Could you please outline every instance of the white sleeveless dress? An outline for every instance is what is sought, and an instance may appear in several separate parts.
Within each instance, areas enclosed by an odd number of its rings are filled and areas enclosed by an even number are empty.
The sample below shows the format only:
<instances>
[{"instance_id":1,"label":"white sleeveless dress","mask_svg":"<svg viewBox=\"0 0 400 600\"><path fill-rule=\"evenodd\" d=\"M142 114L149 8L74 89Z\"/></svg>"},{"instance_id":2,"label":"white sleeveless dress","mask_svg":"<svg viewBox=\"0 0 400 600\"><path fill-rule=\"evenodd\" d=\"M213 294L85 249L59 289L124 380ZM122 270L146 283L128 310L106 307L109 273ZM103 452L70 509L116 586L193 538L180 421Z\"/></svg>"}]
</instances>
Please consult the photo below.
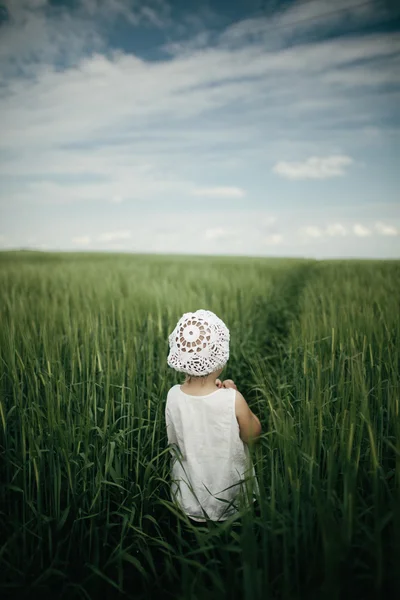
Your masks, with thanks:
<instances>
[{"instance_id":1,"label":"white sleeveless dress","mask_svg":"<svg viewBox=\"0 0 400 600\"><path fill-rule=\"evenodd\" d=\"M225 520L235 514L241 506L249 506L248 501L260 491L247 444L243 443L239 435L239 427L235 413L236 390L222 388L204 396L192 396L182 392L180 385L175 385L168 391L165 412L168 442L170 447L172 476L171 491L172 500L193 520L204 522L207 518L214 521Z\"/></svg>"}]
</instances>

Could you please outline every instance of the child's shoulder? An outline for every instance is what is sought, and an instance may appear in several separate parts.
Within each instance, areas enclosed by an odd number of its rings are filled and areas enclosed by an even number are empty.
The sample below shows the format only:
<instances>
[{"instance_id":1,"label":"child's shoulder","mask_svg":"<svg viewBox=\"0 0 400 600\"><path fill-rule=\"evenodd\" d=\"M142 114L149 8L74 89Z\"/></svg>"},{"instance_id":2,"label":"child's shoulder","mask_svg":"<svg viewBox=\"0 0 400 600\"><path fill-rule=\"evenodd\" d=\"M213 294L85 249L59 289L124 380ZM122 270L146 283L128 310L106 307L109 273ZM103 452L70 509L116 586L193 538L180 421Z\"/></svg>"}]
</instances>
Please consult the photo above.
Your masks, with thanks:
<instances>
[{"instance_id":1,"label":"child's shoulder","mask_svg":"<svg viewBox=\"0 0 400 600\"><path fill-rule=\"evenodd\" d=\"M167 398L176 392L180 386L178 385L180 384L176 384L169 389L167 393Z\"/></svg>"},{"instance_id":2,"label":"child's shoulder","mask_svg":"<svg viewBox=\"0 0 400 600\"><path fill-rule=\"evenodd\" d=\"M179 396L178 390L180 386L179 387L179 384L172 386L168 391L166 397L166 406L171 407L179 402Z\"/></svg>"}]
</instances>

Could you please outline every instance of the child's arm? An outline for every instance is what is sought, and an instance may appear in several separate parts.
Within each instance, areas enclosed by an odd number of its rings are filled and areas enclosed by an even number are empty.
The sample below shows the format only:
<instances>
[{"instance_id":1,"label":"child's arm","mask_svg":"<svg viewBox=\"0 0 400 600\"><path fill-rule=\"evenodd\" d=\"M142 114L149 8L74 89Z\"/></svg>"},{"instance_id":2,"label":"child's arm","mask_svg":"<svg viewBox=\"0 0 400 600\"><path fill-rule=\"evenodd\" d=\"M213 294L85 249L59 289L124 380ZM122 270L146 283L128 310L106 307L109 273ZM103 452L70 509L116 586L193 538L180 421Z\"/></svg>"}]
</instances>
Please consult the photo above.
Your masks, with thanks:
<instances>
[{"instance_id":1,"label":"child's arm","mask_svg":"<svg viewBox=\"0 0 400 600\"><path fill-rule=\"evenodd\" d=\"M239 425L240 435L242 442L249 443L249 441L257 439L261 434L262 430L260 422L256 415L252 412L242 394L236 390L235 409L236 417Z\"/></svg>"}]
</instances>

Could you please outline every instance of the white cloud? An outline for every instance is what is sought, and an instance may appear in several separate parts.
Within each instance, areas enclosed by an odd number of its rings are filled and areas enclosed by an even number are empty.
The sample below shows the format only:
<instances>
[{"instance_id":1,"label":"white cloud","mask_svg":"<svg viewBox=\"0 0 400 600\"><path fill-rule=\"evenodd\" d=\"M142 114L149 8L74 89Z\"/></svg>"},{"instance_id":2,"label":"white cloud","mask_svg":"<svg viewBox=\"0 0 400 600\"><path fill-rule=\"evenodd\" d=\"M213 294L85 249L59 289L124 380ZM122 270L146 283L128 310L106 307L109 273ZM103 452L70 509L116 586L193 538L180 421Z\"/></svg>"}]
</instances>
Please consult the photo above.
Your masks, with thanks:
<instances>
[{"instance_id":1,"label":"white cloud","mask_svg":"<svg viewBox=\"0 0 400 600\"><path fill-rule=\"evenodd\" d=\"M174 180L170 177L165 176L163 172L155 170L147 174L140 169L140 162L132 168L124 164L123 155L117 152L112 152L108 160L106 152L95 153L89 160L85 152L70 153L66 152L64 160L65 167L59 164L57 155L51 158L50 153L44 153L43 160L48 157L50 166L55 161L57 175L86 175L82 170L82 164L85 160L85 155L89 171L89 180L82 183L73 183L65 184L51 181L51 176L47 181L44 173L40 181L24 182L14 197L19 200L30 201L34 198L37 203L63 204L85 202L104 202L116 204L129 199L133 199L142 201L153 198L157 199L168 194L188 195L192 184L184 181ZM42 160L37 157L37 162L33 156L31 165L26 168L30 174L36 174L43 173ZM0 174L6 168L4 161L0 167ZM115 194L117 188L121 193ZM19 167L15 165L17 172Z\"/></svg>"},{"instance_id":2,"label":"white cloud","mask_svg":"<svg viewBox=\"0 0 400 600\"><path fill-rule=\"evenodd\" d=\"M380 234L388 236L394 236L398 235L398 231L397 228L392 225L388 225L381 222L377 222L375 225L375 228Z\"/></svg>"},{"instance_id":3,"label":"white cloud","mask_svg":"<svg viewBox=\"0 0 400 600\"><path fill-rule=\"evenodd\" d=\"M125 230L121 230L123 231L118 231L102 233L102 234L97 237L98 241L103 242L110 242L118 240L123 240L130 239L132 236L131 231Z\"/></svg>"},{"instance_id":4,"label":"white cloud","mask_svg":"<svg viewBox=\"0 0 400 600\"><path fill-rule=\"evenodd\" d=\"M298 231L302 224L315 229L307 238L307 248L329 246L329 236L342 235L335 222L343 213L324 214L315 220L312 213L292 224L292 198L280 193L280 182L264 166L284 157L276 166L280 175L294 179L322 179L342 175L355 157L362 162L367 130L397 114L398 95L364 85L366 80L392 84L396 79L400 46L398 34L348 35L341 38L309 42L304 35L299 45L297 34L308 27L272 31L271 20L245 20L221 34L210 32L184 43L166 60L149 60L108 48L99 19L125 18L121 11L132 7L136 18L152 20L152 14L140 17L142 2L82 0L83 8L73 11L38 9L1 29L0 62L8 65L0 92L1 208L17 233L24 223L29 235L30 215L46 224L51 235L59 221L48 219L44 203L85 203L85 208L62 206L62 211L71 221L65 240L50 243L70 245L75 232L87 231L91 237L90 247L112 247L114 238L98 239L96 232L118 232L132 226L132 240L120 246L147 250L154 243L162 251L191 249L196 233L208 249L210 240L224 240L224 249L243 241L243 249L249 252L261 251L265 237L271 243L284 236L277 249L284 251L299 240ZM231 229L240 232L240 241L220 231L231 231L227 216L213 221L207 238L202 230L190 229L187 239L175 241L173 233L153 241L150 226L146 233L136 229L136 220L148 210L162 224L170 211L183 207L190 219L200 203L213 213L227 199L238 199L250 197L249 206L264 206L274 213L279 211L284 225L277 230L268 219L242 227L245 210ZM335 203L338 183L327 184L327 195L320 198L321 203ZM300 193L296 188L296 200L304 209L317 198ZM373 230L375 221L389 219L387 213L377 211L366 225ZM274 17L277 23L296 16L292 8ZM380 141L369 134L369 145L385 143L387 130L382 126ZM362 208L344 225L348 230L363 215ZM382 236L378 241L382 244L398 242ZM361 245L350 235L343 242ZM357 191L364 199L363 181Z\"/></svg>"},{"instance_id":5,"label":"white cloud","mask_svg":"<svg viewBox=\"0 0 400 600\"><path fill-rule=\"evenodd\" d=\"M271 216L273 215L263 218L260 224L261 225L266 227L269 228L277 222L277 220L276 216Z\"/></svg>"},{"instance_id":6,"label":"white cloud","mask_svg":"<svg viewBox=\"0 0 400 600\"><path fill-rule=\"evenodd\" d=\"M282 15L280 23L289 29L291 24L294 30L303 29L303 30L316 29L320 31L339 22L342 27L348 26L352 27L355 23L360 24L371 22L377 23L381 19L387 18L390 13L381 3L372 1L366 2L361 2L358 0L335 0L333 11L331 0L309 0L304 2L302 1L294 2L291 9Z\"/></svg>"},{"instance_id":7,"label":"white cloud","mask_svg":"<svg viewBox=\"0 0 400 600\"><path fill-rule=\"evenodd\" d=\"M245 192L243 189L236 187L232 187L216 186L218 187L200 188L196 188L191 191L192 195L197 196L215 198L242 198L245 196Z\"/></svg>"},{"instance_id":8,"label":"white cloud","mask_svg":"<svg viewBox=\"0 0 400 600\"><path fill-rule=\"evenodd\" d=\"M302 207L283 208L275 210L279 228L274 226L269 230L261 225L269 216L269 210L236 209L228 211L222 207L212 212L212 222L196 221L192 212L170 208L162 214L151 210L144 214L127 204L122 215L107 204L103 210L94 209L101 221L91 222L80 219L80 230L73 216L57 221L50 230L45 219L36 219L34 214L29 228L7 232L7 241L0 244L3 248L38 247L43 242L50 250L72 250L148 252L202 254L238 254L258 256L306 256L319 258L328 257L351 257L362 256L379 257L400 256L400 236L375 236L373 244L360 243L372 238L349 235L342 238L332 237L326 233L328 223L342 223L350 233L359 213L359 205L349 205L345 208L319 206L307 211ZM373 231L376 222L390 223L400 230L397 204L383 211L382 205L364 209L362 225ZM118 240L101 241L97 238L103 232L121 232L129 224L132 237ZM305 236L304 230L313 226L323 233L320 237ZM85 245L71 243L74 236L90 239L90 243ZM48 207L43 207L43 216L48 212Z\"/></svg>"},{"instance_id":9,"label":"white cloud","mask_svg":"<svg viewBox=\"0 0 400 600\"><path fill-rule=\"evenodd\" d=\"M87 246L91 244L91 240L90 236L85 235L85 236L76 237L72 238L72 243L77 246Z\"/></svg>"},{"instance_id":10,"label":"white cloud","mask_svg":"<svg viewBox=\"0 0 400 600\"><path fill-rule=\"evenodd\" d=\"M266 245L277 245L282 243L283 239L283 235L278 233L274 233L264 238L263 243Z\"/></svg>"},{"instance_id":11,"label":"white cloud","mask_svg":"<svg viewBox=\"0 0 400 600\"><path fill-rule=\"evenodd\" d=\"M353 66L346 68L335 69L323 76L324 81L332 85L353 86L356 84L363 86L375 87L387 83L389 71L391 74L393 84L400 83L400 76L399 72L392 73L392 68L393 64L390 60L388 65L382 66L380 70L373 71L367 66L359 66L356 68Z\"/></svg>"},{"instance_id":12,"label":"white cloud","mask_svg":"<svg viewBox=\"0 0 400 600\"><path fill-rule=\"evenodd\" d=\"M326 229L326 232L328 236L344 236L347 234L347 230L342 224L338 223L333 223L335 224L328 225Z\"/></svg>"},{"instance_id":13,"label":"white cloud","mask_svg":"<svg viewBox=\"0 0 400 600\"><path fill-rule=\"evenodd\" d=\"M209 240L220 240L232 237L235 235L235 232L231 230L221 227L217 227L215 228L210 228L205 231L205 238Z\"/></svg>"},{"instance_id":14,"label":"white cloud","mask_svg":"<svg viewBox=\"0 0 400 600\"><path fill-rule=\"evenodd\" d=\"M365 225L359 224L358 223L353 226L353 231L356 236L361 237L365 237L371 235L371 230L364 226Z\"/></svg>"},{"instance_id":15,"label":"white cloud","mask_svg":"<svg viewBox=\"0 0 400 600\"><path fill-rule=\"evenodd\" d=\"M90 141L94 143L111 135L120 139L122 144L128 135L129 146L125 145L124 150L130 149L137 155L140 141L146 136L153 140L152 148L161 147L165 156L163 138L154 140L153 121L160 132L159 116L164 117L163 126L168 132L168 149L174 146L177 131L181 137L180 148L183 154L191 135L187 120L223 108L227 109L242 98L252 110L241 117L244 123L250 122L252 139L258 138L263 130L277 131L277 117L286 117L288 132L293 125L287 115L295 116L298 110L302 110L302 119L296 123L296 129L302 126L309 137L311 125L316 123L316 108L309 100L321 102L326 115L323 119L331 124L333 118L328 109L336 105L346 119L360 117L359 105L326 87L320 80L318 73L327 72L336 65L359 58L367 59L387 52L390 39L383 35L360 39L304 45L299 48L266 53L263 47L246 46L229 52L218 47L166 61L148 63L135 56L119 53L103 56L98 53L81 59L76 66L62 71L55 71L45 63L35 81L17 79L4 90L0 105L5 123L13 124L3 131L2 145L15 148L20 152L28 146L34 146L37 152L50 145L64 144ZM201 127L197 127L196 140L202 140L206 136L215 143L229 131L233 142L239 131L236 115L223 119L209 121L200 138ZM29 94L30 100L29 110L24 100ZM115 146L108 151L120 152L121 148ZM290 92L294 85L296 92L295 96Z\"/></svg>"},{"instance_id":16,"label":"white cloud","mask_svg":"<svg viewBox=\"0 0 400 600\"><path fill-rule=\"evenodd\" d=\"M282 161L277 163L273 168L273 172L286 178L295 180L306 179L324 179L341 176L345 174L345 167L349 166L354 161L349 156L337 155L322 157L313 156L302 162L288 162Z\"/></svg>"},{"instance_id":17,"label":"white cloud","mask_svg":"<svg viewBox=\"0 0 400 600\"><path fill-rule=\"evenodd\" d=\"M322 231L319 227L310 225L302 229L302 233L307 237L314 238L319 238L323 236L323 232Z\"/></svg>"},{"instance_id":18,"label":"white cloud","mask_svg":"<svg viewBox=\"0 0 400 600\"><path fill-rule=\"evenodd\" d=\"M335 10L332 10L332 0L307 0L294 2L285 10L281 8L276 9L277 2L265 3L257 15L232 24L217 38L220 44L228 48L235 48L250 43L256 44L261 43L277 46L281 45L283 40L297 36L304 38L314 30L331 32L332 25L340 21L341 29L354 28L355 24L364 25L368 23L377 24L380 19L386 19L390 15L390 11L377 2L373 1L360 4L360 0L335 0ZM203 42L205 46L208 39ZM181 45L186 48L186 44Z\"/></svg>"}]
</instances>

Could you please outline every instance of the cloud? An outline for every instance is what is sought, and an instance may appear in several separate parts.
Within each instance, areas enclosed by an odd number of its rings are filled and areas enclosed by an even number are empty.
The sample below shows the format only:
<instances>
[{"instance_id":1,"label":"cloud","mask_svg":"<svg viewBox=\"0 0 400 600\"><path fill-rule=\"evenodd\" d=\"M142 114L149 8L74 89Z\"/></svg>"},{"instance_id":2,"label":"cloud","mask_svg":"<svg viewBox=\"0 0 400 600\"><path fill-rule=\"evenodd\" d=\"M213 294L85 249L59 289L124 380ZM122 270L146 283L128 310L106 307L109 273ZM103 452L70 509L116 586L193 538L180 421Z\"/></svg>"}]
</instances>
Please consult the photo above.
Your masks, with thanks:
<instances>
[{"instance_id":1,"label":"cloud","mask_svg":"<svg viewBox=\"0 0 400 600\"><path fill-rule=\"evenodd\" d=\"M321 227L317 225L310 225L300 228L299 232L302 237L312 239L336 237L345 237L348 233L348 227L346 227L340 223L332 223L325 227ZM360 223L356 223L351 228L354 234L358 237L365 237L371 235L372 233L371 229ZM381 223L376 223L375 228L384 235L396 235L397 231L395 227L384 225Z\"/></svg>"},{"instance_id":2,"label":"cloud","mask_svg":"<svg viewBox=\"0 0 400 600\"><path fill-rule=\"evenodd\" d=\"M301 232L307 237L314 238L319 238L323 236L323 232L319 227L310 225L304 228L303 228Z\"/></svg>"},{"instance_id":3,"label":"cloud","mask_svg":"<svg viewBox=\"0 0 400 600\"><path fill-rule=\"evenodd\" d=\"M338 155L324 157L311 157L303 162L278 162L273 168L273 172L279 175L293 180L308 179L326 179L341 176L345 174L345 167L349 166L354 160L348 156Z\"/></svg>"},{"instance_id":4,"label":"cloud","mask_svg":"<svg viewBox=\"0 0 400 600\"><path fill-rule=\"evenodd\" d=\"M108 44L109 28L120 20L135 29L141 26L161 28L171 23L169 3L158 0L146 0L146 6L139 0L77 0L72 3L54 3L49 0L6 0L6 18L1 23L0 56L3 74L15 75L21 74L31 80L45 71L44 65L55 65L58 73L69 67L77 67L82 59L100 52L106 55L113 53Z\"/></svg>"},{"instance_id":5,"label":"cloud","mask_svg":"<svg viewBox=\"0 0 400 600\"><path fill-rule=\"evenodd\" d=\"M312 225L306 226L300 229L299 232L302 237L309 238L323 238L336 237L338 236L343 237L347 235L348 231L347 227L346 227L340 223L333 223L324 228L316 225ZM352 226L353 233L358 237L365 237L372 234L371 229L360 223L357 223ZM379 232L385 235L396 235L397 231L396 228L389 226L385 226L381 223L377 223L376 228Z\"/></svg>"},{"instance_id":6,"label":"cloud","mask_svg":"<svg viewBox=\"0 0 400 600\"><path fill-rule=\"evenodd\" d=\"M3 70L7 74L13 74L18 72L29 78L42 71L42 64L57 63L64 65L72 65L77 63L82 55L89 50L102 49L104 45L101 36L88 21L74 18L70 12L60 7L58 11L52 11L47 2L32 2L23 0L16 2L8 2L9 6L8 11L9 18L1 26L0 56Z\"/></svg>"},{"instance_id":7,"label":"cloud","mask_svg":"<svg viewBox=\"0 0 400 600\"><path fill-rule=\"evenodd\" d=\"M263 243L266 245L277 245L282 243L283 239L283 235L278 233L274 233L264 238Z\"/></svg>"},{"instance_id":8,"label":"cloud","mask_svg":"<svg viewBox=\"0 0 400 600\"><path fill-rule=\"evenodd\" d=\"M229 238L234 236L235 232L222 227L218 227L216 228L211 228L206 230L205 233L205 238L209 240L220 240Z\"/></svg>"},{"instance_id":9,"label":"cloud","mask_svg":"<svg viewBox=\"0 0 400 600\"><path fill-rule=\"evenodd\" d=\"M127 230L119 230L117 231L105 232L98 235L94 237L87 235L75 237L71 240L74 245L79 246L86 246L91 245L96 246L96 242L104 243L105 242L109 243L117 241L126 240L130 239L132 235L131 231ZM114 245L113 247L115 248L118 246Z\"/></svg>"},{"instance_id":10,"label":"cloud","mask_svg":"<svg viewBox=\"0 0 400 600\"><path fill-rule=\"evenodd\" d=\"M332 10L332 3L328 0L309 0L305 2L295 2L290 10L283 14L280 20L280 24L286 27L289 31L292 26L292 31L316 29L319 31L332 28L332 26L340 24L343 28L355 26L353 24L361 25L370 22L378 22L388 16L389 10L379 2L370 1L368 2L361 2L358 0L336 0L334 6L334 10Z\"/></svg>"},{"instance_id":11,"label":"cloud","mask_svg":"<svg viewBox=\"0 0 400 600\"><path fill-rule=\"evenodd\" d=\"M196 126L196 146L203 140L215 143L229 132L232 140L236 140L244 125L250 128L242 142L260 143L263 130L278 133L277 118L284 117L286 125L282 128L292 133L302 129L310 136L316 128L318 113L315 103L320 103L323 123L329 127L338 109L347 120L360 117L360 109L357 103L320 81L319 74L328 72L337 65L362 58L368 64L368 59L386 54L391 41L384 35L365 38L304 45L299 48L269 52L260 47L247 46L229 52L218 47L165 61L148 62L136 56L118 52L83 54L78 62L61 71L52 68L52 56L47 57L36 80L18 78L4 89L0 105L5 122L10 124L3 133L2 145L19 150L34 145L37 152L49 145L66 147L70 144L100 144L111 137L114 153L123 150L115 141L137 154L139 140L151 139L153 148L160 148L165 156L165 136L172 151L177 131L181 138L180 151L184 154L191 135L189 119L208 115L203 127ZM237 113L229 113L242 100L249 108L238 123ZM226 116L223 120L212 112L225 109ZM29 111L23 99L29 95L31 99ZM376 99L371 109L380 112ZM301 120L296 119L299 110L302 116ZM294 86L297 95L291 94Z\"/></svg>"},{"instance_id":12,"label":"cloud","mask_svg":"<svg viewBox=\"0 0 400 600\"><path fill-rule=\"evenodd\" d=\"M3 248L36 247L43 243L52 250L123 251L127 252L214 255L220 253L237 255L268 256L306 256L319 258L338 257L400 257L400 236L375 235L373 244L369 243L372 237L359 238L352 233L354 223L358 223L359 206L349 204L346 208L317 206L307 211L302 207L276 209L276 225L269 230L261 225L268 220L270 213L267 209L238 208L228 211L221 206L212 212L212 223L197 222L192 212L168 208L164 213L151 210L143 214L127 204L121 212L106 204L103 210L94 207L99 220L86 222L80 212L79 229L76 221L71 215L59 220L49 229L45 215L49 213L48 206L43 206L43 217L31 215L30 227L16 230L8 227L8 222L1 222L6 228L7 240L0 244ZM376 222L388 223L400 230L400 221L397 204L383 211L382 205L364 208L362 225L374 232ZM124 239L105 241L99 241L100 234L126 231L128 222L131 236ZM351 235L343 237L332 237L327 234L328 225L341 223ZM317 228L323 235L315 237L303 235L309 226ZM82 239L86 244L72 243L72 238Z\"/></svg>"},{"instance_id":13,"label":"cloud","mask_svg":"<svg viewBox=\"0 0 400 600\"><path fill-rule=\"evenodd\" d=\"M358 34L354 18L348 35L342 37L305 35L331 19L319 19L312 23L279 29L279 25L319 12L318 1L280 11L264 20L246 20L222 31L199 32L195 39L184 30L180 39L171 28L164 37L159 29L154 38L179 43L173 54L167 56L161 47L151 47L151 61L133 49L143 47L134 22L151 25L152 15L139 17L143 2L76 0L76 9L28 8L33 2L20 2L26 9L1 28L0 59L6 70L0 91L1 212L18 240L24 240L24 230L46 221L49 234L61 233L48 243L69 247L74 234L90 233L90 248L106 243L109 249L114 240L98 240L96 232L119 232L132 227L132 239L125 246L139 250L153 244L150 226L146 234L135 226L141 213L152 212L153 222L164 224L169 212L181 209L190 220L199 204L213 214L227 200L250 199L248 205L268 207L268 213L280 211L279 229L268 223L242 226L248 206L242 201L242 216L232 226L248 252L262 249L263 239L283 235L279 250L297 244L301 225L320 229L321 235L308 235L307 246L328 247L330 237L342 235L335 224L338 219L349 232L363 213L364 202L374 202L373 191L362 178L356 182L353 199L360 211L348 221L339 210L315 219L312 213L292 223L293 192L265 166L273 164L283 178L315 180L345 174L354 157L363 162L366 143L370 160L384 161L383 145L396 128L399 96L397 80L400 45L398 33ZM346 204L337 186L346 182L328 181L326 196L314 197L316 186L297 186L295 200L305 211L308 204ZM200 235L207 248L210 240L229 240L221 231L206 239L203 230L192 229L183 221L188 233L184 241L176 241L169 232L155 242L161 250L193 248L193 236ZM112 47L110 32L120 19L131 28L130 52ZM390 219L382 210L364 223L373 231L375 221ZM170 18L159 2L148 4L164 21ZM58 224L57 210L70 220L67 234ZM210 229L232 229L224 220L213 220ZM398 243L383 234L378 243ZM385 196L389 203L394 193L389 184ZM380 137L365 134L378 126ZM120 11L132 9L130 20ZM342 241L357 244L353 235ZM44 204L64 204L50 209Z\"/></svg>"},{"instance_id":14,"label":"cloud","mask_svg":"<svg viewBox=\"0 0 400 600\"><path fill-rule=\"evenodd\" d=\"M377 222L375 225L375 228L380 234L388 236L394 236L398 235L398 231L397 228L392 225L388 225L381 222Z\"/></svg>"},{"instance_id":15,"label":"cloud","mask_svg":"<svg viewBox=\"0 0 400 600\"><path fill-rule=\"evenodd\" d=\"M371 235L371 231L368 228L361 224L358 223L353 226L353 231L356 236L361 237L365 237Z\"/></svg>"},{"instance_id":16,"label":"cloud","mask_svg":"<svg viewBox=\"0 0 400 600\"><path fill-rule=\"evenodd\" d=\"M121 230L123 231L118 231L102 233L102 234L97 237L98 241L103 242L110 242L118 240L123 240L130 239L132 236L131 231L125 230Z\"/></svg>"},{"instance_id":17,"label":"cloud","mask_svg":"<svg viewBox=\"0 0 400 600\"><path fill-rule=\"evenodd\" d=\"M347 234L347 230L342 224L338 223L333 223L335 224L328 225L326 229L326 232L328 236L344 236Z\"/></svg>"},{"instance_id":18,"label":"cloud","mask_svg":"<svg viewBox=\"0 0 400 600\"><path fill-rule=\"evenodd\" d=\"M200 188L196 188L191 191L192 195L196 196L214 198L242 198L245 196L245 192L243 189L236 187L232 187L216 186L218 187Z\"/></svg>"},{"instance_id":19,"label":"cloud","mask_svg":"<svg viewBox=\"0 0 400 600\"><path fill-rule=\"evenodd\" d=\"M77 237L72 238L72 243L77 246L87 246L91 244L91 237L87 235L83 236Z\"/></svg>"},{"instance_id":20,"label":"cloud","mask_svg":"<svg viewBox=\"0 0 400 600\"><path fill-rule=\"evenodd\" d=\"M263 217L261 222L260 225L267 228L272 228L270 227L277 223L277 217L272 215L267 215L269 216Z\"/></svg>"},{"instance_id":21,"label":"cloud","mask_svg":"<svg viewBox=\"0 0 400 600\"><path fill-rule=\"evenodd\" d=\"M306 40L314 30L331 33L333 26L340 24L341 30L352 29L356 25L362 26L371 23L377 24L381 20L387 20L389 11L381 3L372 1L362 3L358 0L336 0L333 9L330 0L308 0L291 3L288 8L277 8L277 2L265 3L257 16L244 19L234 23L219 34L214 35L215 42L229 49L233 49L250 44L256 45L263 43L269 46L281 46L283 41L288 39L297 41ZM210 39L204 40L204 46L210 44ZM191 40L187 40L189 47Z\"/></svg>"},{"instance_id":22,"label":"cloud","mask_svg":"<svg viewBox=\"0 0 400 600\"><path fill-rule=\"evenodd\" d=\"M32 164L26 168L33 176L42 173L41 181L37 181L38 177L27 178L21 182L14 200L30 202L34 199L37 204L63 204L104 202L116 204L129 200L138 200L142 202L150 198L157 198L170 194L188 195L192 186L192 182L178 181L166 176L160 171L152 170L147 174L140 167L140 162L134 166L125 165L123 155L115 151L107 161L107 152L94 152L89 159L86 152L77 152L68 157L68 152L62 164L58 163L58 155L51 157L51 153L44 155L44 159L48 157L49 161L48 165L55 164L57 170L50 174L42 171L41 158L35 165L35 158L32 156ZM67 176L72 180L67 183L58 180ZM88 173L82 172L82 166L86 162ZM0 173L7 168L4 162L0 167ZM15 170L19 172L19 167L15 164Z\"/></svg>"}]
</instances>

